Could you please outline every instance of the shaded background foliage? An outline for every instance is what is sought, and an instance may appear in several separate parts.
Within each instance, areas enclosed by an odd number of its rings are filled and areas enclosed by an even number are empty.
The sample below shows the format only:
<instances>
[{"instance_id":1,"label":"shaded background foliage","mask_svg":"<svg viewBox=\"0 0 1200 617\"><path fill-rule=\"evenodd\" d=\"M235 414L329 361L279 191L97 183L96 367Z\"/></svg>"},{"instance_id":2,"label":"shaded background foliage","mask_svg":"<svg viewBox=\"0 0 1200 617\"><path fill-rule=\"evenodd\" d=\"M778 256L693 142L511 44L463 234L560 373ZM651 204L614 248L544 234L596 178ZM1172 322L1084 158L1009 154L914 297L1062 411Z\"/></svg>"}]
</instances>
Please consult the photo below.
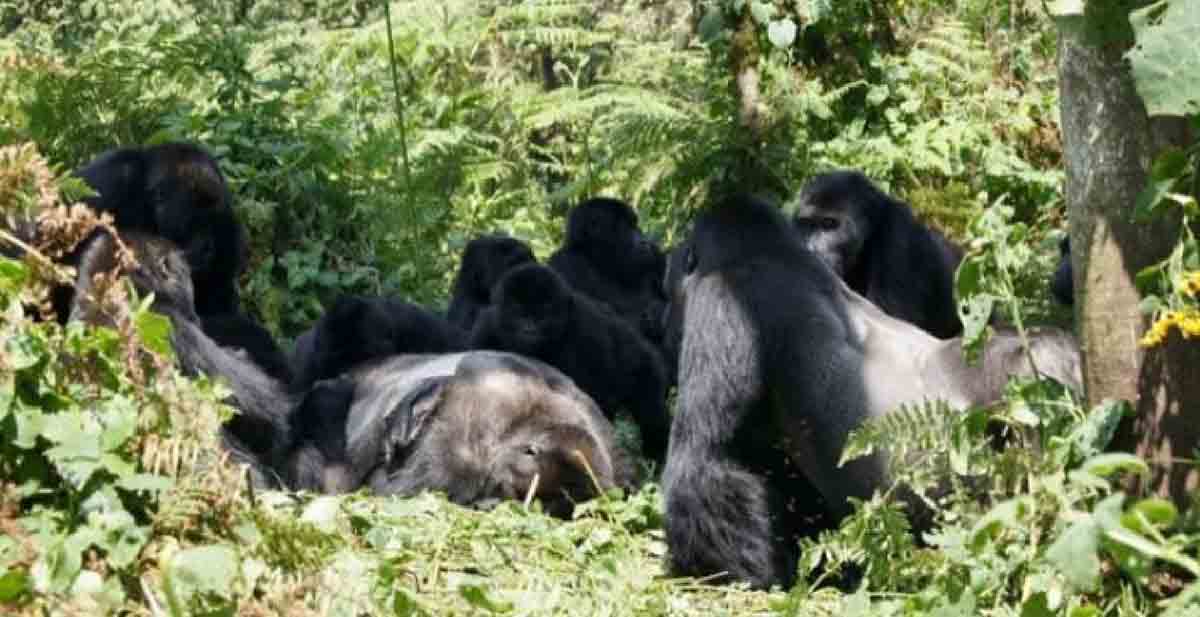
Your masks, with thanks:
<instances>
[{"instance_id":1,"label":"shaded background foliage","mask_svg":"<svg viewBox=\"0 0 1200 617\"><path fill-rule=\"evenodd\" d=\"M1048 32L1033 8L1014 3L994 10L975 2L948 13L940 3L843 3L809 15L814 24L790 53L767 54L762 65L764 106L769 112L765 143L750 143L736 121L736 98L722 54L728 54L729 30L705 38L703 2L496 2L396 3L391 14L399 92L394 91L382 5L364 2L124 2L9 2L3 10L5 53L15 59L5 78L0 140L33 140L54 163L72 169L110 146L180 139L201 141L220 155L253 241L252 263L243 282L248 308L286 337L306 327L335 293L347 292L395 293L427 304L443 303L458 249L474 234L500 229L529 241L543 257L560 241L564 212L579 197L606 192L634 201L649 232L670 243L710 188L747 185L785 200L815 170L846 165L862 168L960 241L970 220L998 195L1006 194L1022 220L1059 220L1060 153L1053 120L1057 110ZM863 20L889 30L890 46L874 44L880 34L854 26ZM748 177L743 163L750 158L771 174L763 183Z\"/></svg>"}]
</instances>

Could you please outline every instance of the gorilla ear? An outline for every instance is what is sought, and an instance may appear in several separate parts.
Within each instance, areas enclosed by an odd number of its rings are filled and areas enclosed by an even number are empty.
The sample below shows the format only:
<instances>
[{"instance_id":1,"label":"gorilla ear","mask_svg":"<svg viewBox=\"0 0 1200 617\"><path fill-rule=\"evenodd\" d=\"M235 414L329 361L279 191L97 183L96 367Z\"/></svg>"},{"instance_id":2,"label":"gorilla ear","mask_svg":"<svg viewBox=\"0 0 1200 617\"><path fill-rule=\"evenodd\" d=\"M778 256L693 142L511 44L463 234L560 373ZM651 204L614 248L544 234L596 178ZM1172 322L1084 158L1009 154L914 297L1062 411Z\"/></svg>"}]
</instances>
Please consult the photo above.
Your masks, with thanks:
<instances>
[{"instance_id":1,"label":"gorilla ear","mask_svg":"<svg viewBox=\"0 0 1200 617\"><path fill-rule=\"evenodd\" d=\"M418 383L397 405L390 414L384 447L385 465L390 468L404 459L408 449L416 440L424 429L428 421L439 408L444 396L444 392L450 378L445 376L426 379Z\"/></svg>"}]
</instances>

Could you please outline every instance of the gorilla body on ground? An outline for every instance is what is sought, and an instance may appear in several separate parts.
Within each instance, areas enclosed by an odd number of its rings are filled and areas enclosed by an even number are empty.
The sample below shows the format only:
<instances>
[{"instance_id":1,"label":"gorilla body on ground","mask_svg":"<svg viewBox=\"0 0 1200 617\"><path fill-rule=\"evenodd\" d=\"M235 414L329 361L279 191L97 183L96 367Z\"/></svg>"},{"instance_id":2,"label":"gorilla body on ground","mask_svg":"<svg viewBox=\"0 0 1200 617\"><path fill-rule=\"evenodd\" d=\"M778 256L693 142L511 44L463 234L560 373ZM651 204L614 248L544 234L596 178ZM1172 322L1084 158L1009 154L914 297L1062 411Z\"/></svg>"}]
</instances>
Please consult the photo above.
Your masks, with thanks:
<instances>
[{"instance_id":1,"label":"gorilla body on ground","mask_svg":"<svg viewBox=\"0 0 1200 617\"><path fill-rule=\"evenodd\" d=\"M1060 254L1060 261L1051 279L1050 290L1053 297L1059 302L1067 306L1072 306L1074 302L1073 283L1073 273L1069 240L1069 236L1064 236L1059 244Z\"/></svg>"},{"instance_id":2,"label":"gorilla body on ground","mask_svg":"<svg viewBox=\"0 0 1200 617\"><path fill-rule=\"evenodd\" d=\"M236 459L249 464L259 485L334 492L355 490L364 486L382 494L412 495L425 490L441 491L461 505L486 506L503 499L537 497L549 513L568 517L573 504L614 486L629 487L632 467L615 445L611 426L592 400L556 369L535 360L497 352L392 357L334 379L322 381L303 393L293 393L246 358L219 346L198 326L186 261L174 244L153 236L132 237L140 266L130 275L138 288L156 293L155 309L172 319L172 343L184 371L205 374L226 379L239 413L222 428L223 441ZM94 273L88 265L110 263L115 244L107 234L90 244L83 270Z\"/></svg>"},{"instance_id":3,"label":"gorilla body on ground","mask_svg":"<svg viewBox=\"0 0 1200 617\"><path fill-rule=\"evenodd\" d=\"M519 265L536 261L531 249L520 240L500 235L486 235L471 240L465 247L453 287L453 291L447 313L447 321L467 332L472 329L479 312L489 305L492 288L508 270Z\"/></svg>"},{"instance_id":4,"label":"gorilla body on ground","mask_svg":"<svg viewBox=\"0 0 1200 617\"><path fill-rule=\"evenodd\" d=\"M291 361L295 375L294 389L303 390L320 380L335 377L370 360L403 354L440 353L466 350L467 333L447 322L443 317L417 305L396 298L347 295L339 297L315 325L297 339Z\"/></svg>"},{"instance_id":5,"label":"gorilla body on ground","mask_svg":"<svg viewBox=\"0 0 1200 617\"><path fill-rule=\"evenodd\" d=\"M574 290L609 308L654 342L662 337L658 327L665 300L662 296L661 285L665 263L662 252L640 232L636 212L625 202L609 198L591 198L577 205L569 214L565 244L549 258L548 264Z\"/></svg>"},{"instance_id":6,"label":"gorilla body on ground","mask_svg":"<svg viewBox=\"0 0 1200 617\"><path fill-rule=\"evenodd\" d=\"M862 173L855 171L835 171L814 176L802 189L792 220L806 248L820 256L853 289L891 315L914 324L939 338L951 338L962 332L954 295L954 275L963 252L940 234L917 221L908 205L882 192Z\"/></svg>"},{"instance_id":7,"label":"gorilla body on ground","mask_svg":"<svg viewBox=\"0 0 1200 617\"><path fill-rule=\"evenodd\" d=\"M192 274L197 311L201 316L239 311L236 279L246 263L247 246L244 232L233 211L231 194L215 159L199 146L186 143L170 143L140 148L123 148L107 151L74 173L100 194L86 201L95 211L112 214L118 231L133 230L155 234L173 242L182 249ZM69 287L54 299L60 316L64 320L71 302ZM79 263L77 252L66 260L71 266Z\"/></svg>"},{"instance_id":8,"label":"gorilla body on ground","mask_svg":"<svg viewBox=\"0 0 1200 617\"><path fill-rule=\"evenodd\" d=\"M598 306L581 294L573 292L551 268L537 264L527 264L511 270L497 285L493 293L493 306L482 312L471 337L471 348L509 351L540 359L561 370L594 399L611 419L621 407L630 412L640 429L644 456L661 461L666 451L669 422L665 407L666 379L660 356L628 323Z\"/></svg>"},{"instance_id":9,"label":"gorilla body on ground","mask_svg":"<svg viewBox=\"0 0 1200 617\"><path fill-rule=\"evenodd\" d=\"M809 530L807 516L823 516L831 525L850 511L849 497L866 498L889 483L882 453L837 466L849 432L868 419L881 416L903 405L941 398L956 407L988 403L1000 396L1007 375L1031 371L1013 336L998 337L977 367L966 366L955 341L939 340L909 323L891 317L851 289L815 254L806 250L777 209L752 197L725 199L699 217L685 247L684 272L672 294L671 319L681 320L682 337L677 406L662 480L671 568L683 576L720 574L761 587L793 583L799 551L793 537ZM1048 333L1044 344L1033 345L1034 362L1042 373L1078 388L1080 380L1078 351L1065 335Z\"/></svg>"}]
</instances>

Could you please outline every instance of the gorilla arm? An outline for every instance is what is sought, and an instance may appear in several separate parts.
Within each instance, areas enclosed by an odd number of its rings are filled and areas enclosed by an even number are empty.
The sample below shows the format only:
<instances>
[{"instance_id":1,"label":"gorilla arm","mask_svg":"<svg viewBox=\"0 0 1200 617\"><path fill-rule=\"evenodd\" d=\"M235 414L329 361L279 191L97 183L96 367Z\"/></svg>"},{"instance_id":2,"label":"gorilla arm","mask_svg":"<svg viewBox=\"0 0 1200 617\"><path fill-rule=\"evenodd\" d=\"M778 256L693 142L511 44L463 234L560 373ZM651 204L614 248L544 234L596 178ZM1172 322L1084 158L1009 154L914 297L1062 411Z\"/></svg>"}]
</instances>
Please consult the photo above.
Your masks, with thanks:
<instances>
[{"instance_id":1,"label":"gorilla arm","mask_svg":"<svg viewBox=\"0 0 1200 617\"><path fill-rule=\"evenodd\" d=\"M677 410L672 425L667 463L662 476L666 515L666 529L673 569L683 574L710 574L719 571L762 588L780 580L791 580L795 569L789 548L781 548L773 536L772 517L783 512L774 512L767 479L748 470L728 455L738 428L749 419L764 416L757 408L765 399L753 327L728 288L714 275L693 283L697 288L688 293L688 324L705 324L705 329L685 328Z\"/></svg>"}]
</instances>

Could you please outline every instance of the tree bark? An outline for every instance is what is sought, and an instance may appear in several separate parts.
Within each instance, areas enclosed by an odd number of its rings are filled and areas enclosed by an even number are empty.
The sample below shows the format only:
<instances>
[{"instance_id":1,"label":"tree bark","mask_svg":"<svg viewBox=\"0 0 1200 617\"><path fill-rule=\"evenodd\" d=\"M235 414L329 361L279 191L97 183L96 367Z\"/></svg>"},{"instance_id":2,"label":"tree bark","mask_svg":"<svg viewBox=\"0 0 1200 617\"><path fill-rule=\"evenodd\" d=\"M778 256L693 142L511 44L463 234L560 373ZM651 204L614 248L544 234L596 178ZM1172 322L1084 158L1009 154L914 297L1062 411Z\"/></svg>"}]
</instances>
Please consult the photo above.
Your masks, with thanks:
<instances>
[{"instance_id":1,"label":"tree bark","mask_svg":"<svg viewBox=\"0 0 1200 617\"><path fill-rule=\"evenodd\" d=\"M741 9L733 36L730 52L730 60L739 107L739 122L749 132L750 142L756 144L761 143L764 122L760 88L760 76L758 66L760 55L758 40L757 27L748 7Z\"/></svg>"},{"instance_id":2,"label":"tree bark","mask_svg":"<svg viewBox=\"0 0 1200 617\"><path fill-rule=\"evenodd\" d=\"M1088 33L1086 20L1099 18L1090 15L1065 24L1060 30L1058 66L1066 173L1066 193L1074 274L1076 322L1084 358L1084 382L1089 405L1108 399L1131 400L1136 413L1121 424L1113 448L1136 452L1152 465L1153 474L1128 488L1148 489L1184 504L1200 478L1185 461L1200 442L1200 418L1190 415L1200 411L1200 346L1173 336L1165 345L1147 350L1137 343L1149 325L1149 317L1141 314L1134 279L1138 271L1167 257L1179 238L1179 216L1163 216L1147 224L1131 220L1137 195L1146 185L1151 162L1165 147L1187 145L1190 132L1184 119L1149 118L1122 55L1132 42L1131 36L1109 37L1097 42Z\"/></svg>"}]
</instances>

